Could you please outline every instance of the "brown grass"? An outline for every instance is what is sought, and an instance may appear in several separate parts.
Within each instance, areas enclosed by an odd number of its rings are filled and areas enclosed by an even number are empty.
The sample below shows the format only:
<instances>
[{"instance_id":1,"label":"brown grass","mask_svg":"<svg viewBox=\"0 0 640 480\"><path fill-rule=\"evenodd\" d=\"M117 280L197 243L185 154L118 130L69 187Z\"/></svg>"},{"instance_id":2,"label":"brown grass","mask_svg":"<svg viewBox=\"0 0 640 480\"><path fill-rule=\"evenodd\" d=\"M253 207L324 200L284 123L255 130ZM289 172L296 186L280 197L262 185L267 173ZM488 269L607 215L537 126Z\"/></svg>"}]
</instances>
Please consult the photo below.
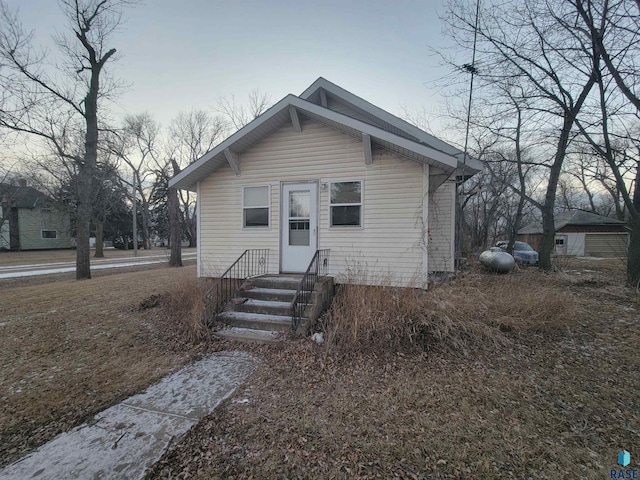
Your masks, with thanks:
<instances>
[{"instance_id":1,"label":"brown grass","mask_svg":"<svg viewBox=\"0 0 640 480\"><path fill-rule=\"evenodd\" d=\"M270 347L253 347L253 352L264 360L244 387L194 429L150 473L148 478L321 478L548 479L560 476L598 480L609 477L609 470L616 467L616 453L624 447L632 453L632 468L639 468L636 452L640 450L640 406L636 392L640 391L640 326L637 299L616 276L601 284L581 283L564 274L545 275L532 268L505 278L476 273L433 289L428 293L455 304L456 311L468 314L476 310L481 322L511 340L508 345L490 349L470 348L466 357L448 348L411 355L406 353L335 355L307 340ZM513 331L502 332L496 325L509 321ZM564 312L549 321L558 305ZM560 299L547 298L557 290ZM504 299L494 299L499 292Z\"/></svg>"},{"instance_id":2,"label":"brown grass","mask_svg":"<svg viewBox=\"0 0 640 480\"><path fill-rule=\"evenodd\" d=\"M326 334L329 346L345 352L373 352L377 354L445 349L466 354L470 349L484 346L495 347L508 344L509 340L502 332L527 332L545 330L559 331L567 327L575 317L576 303L573 295L568 291L549 285L532 284L524 275L499 276L476 271L465 275L450 284L436 284L428 291L385 286L375 287L346 283L339 288L331 309L324 317L322 327Z\"/></svg>"},{"instance_id":3,"label":"brown grass","mask_svg":"<svg viewBox=\"0 0 640 480\"><path fill-rule=\"evenodd\" d=\"M159 308L140 309L141 302L153 295L163 298L175 285L185 285L184 278L195 278L195 268L174 269L166 268L128 273L113 273L87 281L61 280L44 284L18 285L0 288L0 304L2 308L0 323L0 393L0 464L4 464L62 431L66 430L101 410L139 391L186 362L198 351L198 347L188 346L176 332L174 316L168 316Z\"/></svg>"}]
</instances>

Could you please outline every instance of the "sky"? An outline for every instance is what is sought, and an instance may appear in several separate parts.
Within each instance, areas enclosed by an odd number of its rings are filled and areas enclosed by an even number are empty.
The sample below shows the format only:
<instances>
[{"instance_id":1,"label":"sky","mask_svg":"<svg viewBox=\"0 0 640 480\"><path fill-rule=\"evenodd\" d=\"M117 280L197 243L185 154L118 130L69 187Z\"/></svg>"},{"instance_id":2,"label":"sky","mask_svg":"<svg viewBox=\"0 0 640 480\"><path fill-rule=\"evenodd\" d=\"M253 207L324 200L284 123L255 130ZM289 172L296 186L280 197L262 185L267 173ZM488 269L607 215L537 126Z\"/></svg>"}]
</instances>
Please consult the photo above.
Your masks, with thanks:
<instances>
[{"instance_id":1,"label":"sky","mask_svg":"<svg viewBox=\"0 0 640 480\"><path fill-rule=\"evenodd\" d=\"M244 102L250 92L257 88L268 95L274 103L289 93L300 94L320 76L394 114L402 116L405 106L413 111L424 110L435 113L444 110L443 99L435 84L446 72L430 49L447 45L438 15L443 13L443 0L404 0L388 1L342 0L309 1L272 0L264 1L226 0L148 0L125 11L123 23L110 42L118 51L120 59L109 67L114 76L130 85L127 91L119 96L115 114L149 112L164 126L178 113L194 108L209 110L215 108L219 98L235 96L236 101ZM65 25L56 0L6 0L10 7L19 9L19 16L25 28L34 31L37 44L47 44L56 29L63 30ZM432 120L431 126L438 135L438 120Z\"/></svg>"}]
</instances>

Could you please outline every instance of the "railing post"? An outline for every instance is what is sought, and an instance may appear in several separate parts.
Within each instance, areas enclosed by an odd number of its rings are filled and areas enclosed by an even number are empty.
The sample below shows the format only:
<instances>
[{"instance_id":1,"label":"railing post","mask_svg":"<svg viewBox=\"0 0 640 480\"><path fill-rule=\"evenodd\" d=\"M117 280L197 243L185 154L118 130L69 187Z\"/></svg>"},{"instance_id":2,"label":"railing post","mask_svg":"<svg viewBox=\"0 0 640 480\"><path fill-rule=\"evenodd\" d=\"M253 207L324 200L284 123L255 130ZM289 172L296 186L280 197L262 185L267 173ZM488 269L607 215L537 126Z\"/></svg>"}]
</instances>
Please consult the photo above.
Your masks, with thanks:
<instances>
[{"instance_id":1,"label":"railing post","mask_svg":"<svg viewBox=\"0 0 640 480\"><path fill-rule=\"evenodd\" d=\"M267 259L261 267L259 263L260 255L267 257L269 249L246 249L235 261L217 280L205 294L205 309L212 310L206 314L213 316L217 315L231 296L235 294L246 279L266 272ZM216 294L215 300L211 297Z\"/></svg>"}]
</instances>

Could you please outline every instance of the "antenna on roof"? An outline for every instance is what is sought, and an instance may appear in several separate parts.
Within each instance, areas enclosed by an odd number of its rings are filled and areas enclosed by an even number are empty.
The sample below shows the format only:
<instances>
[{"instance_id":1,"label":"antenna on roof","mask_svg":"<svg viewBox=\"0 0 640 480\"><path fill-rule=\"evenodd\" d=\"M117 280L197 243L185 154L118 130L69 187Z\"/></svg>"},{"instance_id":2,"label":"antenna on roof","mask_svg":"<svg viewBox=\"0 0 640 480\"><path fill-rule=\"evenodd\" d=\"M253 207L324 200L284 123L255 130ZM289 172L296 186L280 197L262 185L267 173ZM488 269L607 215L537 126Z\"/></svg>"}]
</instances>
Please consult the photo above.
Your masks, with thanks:
<instances>
[{"instance_id":1,"label":"antenna on roof","mask_svg":"<svg viewBox=\"0 0 640 480\"><path fill-rule=\"evenodd\" d=\"M457 267L461 268L462 252L464 244L463 235L463 222L464 186L468 153L468 149L470 126L470 121L472 100L474 80L475 75L479 73L475 65L476 57L476 50L480 0L476 0L476 7L472 56L472 62L462 65L463 70L471 74L468 102L463 157L463 162L462 169L459 192L459 218L457 223L459 227L456 241L457 245Z\"/></svg>"}]
</instances>

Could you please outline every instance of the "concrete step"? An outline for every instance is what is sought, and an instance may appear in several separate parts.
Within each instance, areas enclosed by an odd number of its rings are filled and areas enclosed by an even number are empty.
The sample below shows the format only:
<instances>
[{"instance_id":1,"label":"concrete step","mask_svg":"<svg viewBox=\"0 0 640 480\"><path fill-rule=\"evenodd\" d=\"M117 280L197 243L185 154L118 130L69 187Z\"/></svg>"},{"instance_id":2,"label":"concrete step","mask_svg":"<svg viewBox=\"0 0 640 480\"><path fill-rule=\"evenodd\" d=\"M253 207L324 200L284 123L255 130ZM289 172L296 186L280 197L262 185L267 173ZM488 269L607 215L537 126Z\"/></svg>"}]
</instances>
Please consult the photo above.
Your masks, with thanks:
<instances>
[{"instance_id":1,"label":"concrete step","mask_svg":"<svg viewBox=\"0 0 640 480\"><path fill-rule=\"evenodd\" d=\"M266 275L250 279L248 282L255 287L275 289L291 289L295 291L297 289L301 279L302 279L302 275L295 275Z\"/></svg>"},{"instance_id":2,"label":"concrete step","mask_svg":"<svg viewBox=\"0 0 640 480\"><path fill-rule=\"evenodd\" d=\"M267 288L257 287L251 289L238 292L237 296L267 301L291 302L296 292L296 289L285 289Z\"/></svg>"},{"instance_id":3,"label":"concrete step","mask_svg":"<svg viewBox=\"0 0 640 480\"><path fill-rule=\"evenodd\" d=\"M270 315L254 313L227 311L222 313L217 316L217 320L232 327L259 330L286 332L291 330L291 317L280 315Z\"/></svg>"},{"instance_id":4,"label":"concrete step","mask_svg":"<svg viewBox=\"0 0 640 480\"><path fill-rule=\"evenodd\" d=\"M214 333L214 335L228 340L252 343L259 343L263 344L268 343L276 343L281 342L287 337L281 332L249 329L243 328L231 327L229 328L225 328Z\"/></svg>"},{"instance_id":5,"label":"concrete step","mask_svg":"<svg viewBox=\"0 0 640 480\"><path fill-rule=\"evenodd\" d=\"M243 303L235 303L232 301L228 306L229 311L265 314L269 315L290 316L291 311L290 306L290 302L286 301L268 301L250 298L249 298Z\"/></svg>"}]
</instances>

